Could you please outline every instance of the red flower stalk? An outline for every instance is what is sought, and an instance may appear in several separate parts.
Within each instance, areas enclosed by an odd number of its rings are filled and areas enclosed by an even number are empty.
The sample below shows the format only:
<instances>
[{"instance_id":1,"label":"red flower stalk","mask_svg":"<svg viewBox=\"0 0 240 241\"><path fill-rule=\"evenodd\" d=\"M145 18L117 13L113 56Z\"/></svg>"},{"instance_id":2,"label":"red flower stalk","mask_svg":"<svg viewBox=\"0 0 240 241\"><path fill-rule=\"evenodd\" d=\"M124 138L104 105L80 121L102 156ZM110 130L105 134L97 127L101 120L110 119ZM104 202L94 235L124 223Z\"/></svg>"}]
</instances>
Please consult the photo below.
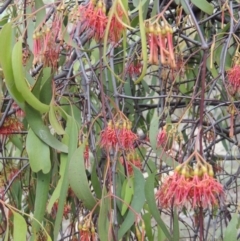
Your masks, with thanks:
<instances>
[{"instance_id":1,"label":"red flower stalk","mask_svg":"<svg viewBox=\"0 0 240 241\"><path fill-rule=\"evenodd\" d=\"M237 64L232 67L234 68L231 68L231 69L227 71L227 74L229 82L233 87L236 91L240 86L240 65L237 65Z\"/></svg>"},{"instance_id":2,"label":"red flower stalk","mask_svg":"<svg viewBox=\"0 0 240 241\"><path fill-rule=\"evenodd\" d=\"M83 153L84 157L85 167L88 168L90 167L89 150L89 147L88 142L85 146L84 155Z\"/></svg>"},{"instance_id":3,"label":"red flower stalk","mask_svg":"<svg viewBox=\"0 0 240 241\"><path fill-rule=\"evenodd\" d=\"M18 132L22 130L23 128L23 124L17 119L13 117L7 117L4 122L3 124L0 128L0 135L6 135L15 134L13 133Z\"/></svg>"}]
</instances>

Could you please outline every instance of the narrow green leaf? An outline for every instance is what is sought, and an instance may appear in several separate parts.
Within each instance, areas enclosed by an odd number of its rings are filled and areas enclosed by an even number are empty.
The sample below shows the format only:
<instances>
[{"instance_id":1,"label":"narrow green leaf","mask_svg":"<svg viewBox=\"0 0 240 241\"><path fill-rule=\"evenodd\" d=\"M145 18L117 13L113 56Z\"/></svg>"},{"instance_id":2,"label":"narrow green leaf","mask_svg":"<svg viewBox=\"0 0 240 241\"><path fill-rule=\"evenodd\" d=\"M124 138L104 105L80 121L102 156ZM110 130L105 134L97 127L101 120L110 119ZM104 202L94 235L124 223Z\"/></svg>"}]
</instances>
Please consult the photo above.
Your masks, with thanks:
<instances>
[{"instance_id":1,"label":"narrow green leaf","mask_svg":"<svg viewBox=\"0 0 240 241\"><path fill-rule=\"evenodd\" d=\"M157 241L169 241L166 237L162 230L160 226L158 225L157 227L158 237Z\"/></svg>"},{"instance_id":2,"label":"narrow green leaf","mask_svg":"<svg viewBox=\"0 0 240 241\"><path fill-rule=\"evenodd\" d=\"M98 176L97 177L96 162L94 162L94 164L92 168L91 177L91 182L94 190L96 194L96 197L100 199L102 194L101 187Z\"/></svg>"},{"instance_id":3,"label":"narrow green leaf","mask_svg":"<svg viewBox=\"0 0 240 241\"><path fill-rule=\"evenodd\" d=\"M123 189L123 193L122 198L124 202L122 206L121 213L122 217L125 214L128 209L128 206L130 203L131 202L134 191L133 190L133 185L132 178L129 178L125 180L125 186L124 184L122 185L126 187Z\"/></svg>"},{"instance_id":4,"label":"narrow green leaf","mask_svg":"<svg viewBox=\"0 0 240 241\"><path fill-rule=\"evenodd\" d=\"M63 181L64 174L66 169L67 159L67 155L65 153L61 153L60 160L60 167L59 174L60 178L54 191L51 196L47 206L47 212L50 213L51 213L52 208L54 203L59 199L61 192L62 185Z\"/></svg>"},{"instance_id":5,"label":"narrow green leaf","mask_svg":"<svg viewBox=\"0 0 240 241\"><path fill-rule=\"evenodd\" d=\"M152 225L151 215L149 213L145 213L142 217L144 221L146 233L147 237L149 241L154 241L153 233L153 229L151 223Z\"/></svg>"},{"instance_id":6,"label":"narrow green leaf","mask_svg":"<svg viewBox=\"0 0 240 241\"><path fill-rule=\"evenodd\" d=\"M29 160L30 166L33 172L37 172L41 170L42 170L42 172L46 174L47 173L51 170L51 166L50 153L49 146L39 139L32 130L33 129L29 129L26 141L26 148L29 158Z\"/></svg>"},{"instance_id":7,"label":"narrow green leaf","mask_svg":"<svg viewBox=\"0 0 240 241\"><path fill-rule=\"evenodd\" d=\"M36 27L37 27L41 24L42 24L44 19L46 16L46 9L42 0L35 0L36 17Z\"/></svg>"},{"instance_id":8,"label":"narrow green leaf","mask_svg":"<svg viewBox=\"0 0 240 241\"><path fill-rule=\"evenodd\" d=\"M179 241L179 226L178 215L177 210L178 209L174 208L173 219L173 241Z\"/></svg>"},{"instance_id":9,"label":"narrow green leaf","mask_svg":"<svg viewBox=\"0 0 240 241\"><path fill-rule=\"evenodd\" d=\"M110 197L105 197L103 196L101 200L100 207L100 211L99 215L98 224L99 237L101 241L112 240L109 236L110 232L109 234L109 222L108 218L109 214L111 211L111 201ZM103 191L103 193L106 193L106 191Z\"/></svg>"},{"instance_id":10,"label":"narrow green leaf","mask_svg":"<svg viewBox=\"0 0 240 241\"><path fill-rule=\"evenodd\" d=\"M205 0L200 0L202 1L196 0L191 0L192 3L201 10L206 13L210 15L212 14L214 9L213 5L208 2Z\"/></svg>"},{"instance_id":11,"label":"narrow green leaf","mask_svg":"<svg viewBox=\"0 0 240 241\"><path fill-rule=\"evenodd\" d=\"M51 125L58 135L64 135L65 133L64 129L63 128L57 119L55 113L53 104L51 102L50 106L49 115L49 120Z\"/></svg>"},{"instance_id":12,"label":"narrow green leaf","mask_svg":"<svg viewBox=\"0 0 240 241\"><path fill-rule=\"evenodd\" d=\"M154 194L154 189L155 175L154 173L148 177L146 181L145 188L145 192L146 200L148 204L149 208L149 211L152 215L158 224L165 235L168 239L168 240L172 240L172 238L167 228L160 215L156 205L156 202Z\"/></svg>"},{"instance_id":13,"label":"narrow green leaf","mask_svg":"<svg viewBox=\"0 0 240 241\"><path fill-rule=\"evenodd\" d=\"M42 120L41 114L29 105L26 103L25 109L26 117L27 120L29 125L35 134L45 143L55 149L66 153L68 152L68 147L64 144L58 140L51 134L49 129L44 124Z\"/></svg>"},{"instance_id":14,"label":"narrow green leaf","mask_svg":"<svg viewBox=\"0 0 240 241\"><path fill-rule=\"evenodd\" d=\"M4 241L9 241L9 224L7 220L7 228L5 232Z\"/></svg>"},{"instance_id":15,"label":"narrow green leaf","mask_svg":"<svg viewBox=\"0 0 240 241\"><path fill-rule=\"evenodd\" d=\"M27 230L27 226L24 218L18 213L12 210L11 210L13 214L13 228L14 226L13 233L13 240L22 241L26 241Z\"/></svg>"},{"instance_id":16,"label":"narrow green leaf","mask_svg":"<svg viewBox=\"0 0 240 241\"><path fill-rule=\"evenodd\" d=\"M67 117L67 122L66 133L64 136L64 141L66 140L68 144L68 149L69 149L68 153L66 166L64 171L62 184L61 189L61 194L59 198L58 205L58 209L55 221L54 228L54 240L56 241L59 233L62 222L64 207L66 201L66 197L69 186L69 175L68 170L70 161L72 158L74 152L77 148L78 142L78 128L75 119L70 116ZM77 173L75 177L79 174Z\"/></svg>"},{"instance_id":17,"label":"narrow green leaf","mask_svg":"<svg viewBox=\"0 0 240 241\"><path fill-rule=\"evenodd\" d=\"M83 156L84 149L84 145L81 145L74 153L70 161L69 168L69 179L70 185L72 189L76 195L83 203L86 208L90 210L96 205L96 201L91 192L86 174Z\"/></svg>"},{"instance_id":18,"label":"narrow green leaf","mask_svg":"<svg viewBox=\"0 0 240 241\"><path fill-rule=\"evenodd\" d=\"M147 43L146 38L145 27L143 17L142 2L143 1L139 0L139 6L138 4L139 14L139 23L140 31L141 43L142 49L143 63L142 72L138 79L133 83L138 84L141 82L145 75L147 70L147 58L148 60L147 51Z\"/></svg>"},{"instance_id":19,"label":"narrow green leaf","mask_svg":"<svg viewBox=\"0 0 240 241\"><path fill-rule=\"evenodd\" d=\"M24 100L22 96L18 90L17 89L14 80L12 65L12 24L10 23L6 23L8 24L5 24L0 33L0 63L3 70L6 85L8 90L10 94L21 108L23 109L24 107Z\"/></svg>"},{"instance_id":20,"label":"narrow green leaf","mask_svg":"<svg viewBox=\"0 0 240 241\"><path fill-rule=\"evenodd\" d=\"M232 218L230 222L229 222L227 227L225 231L224 238L224 240L223 241L237 240L238 228L238 223L240 222L239 215L237 213L233 213L235 214L232 214Z\"/></svg>"},{"instance_id":21,"label":"narrow green leaf","mask_svg":"<svg viewBox=\"0 0 240 241\"><path fill-rule=\"evenodd\" d=\"M51 176L51 172L45 174L41 171L40 170L37 174L36 194L35 198L34 209L34 218L32 221L32 232L33 234L31 238L32 241L35 240L35 236L38 231L39 231L40 227L39 223L42 223L43 219L45 214L48 197L48 193L50 184ZM38 222L35 221L38 220Z\"/></svg>"},{"instance_id":22,"label":"narrow green leaf","mask_svg":"<svg viewBox=\"0 0 240 241\"><path fill-rule=\"evenodd\" d=\"M145 181L143 176L141 172L138 168L134 167L134 193L133 198L131 203L131 207L135 212L134 214L133 211L129 209L127 215L119 229L118 235L118 239L121 239L128 230L130 229L134 222L136 218L136 213L140 213L141 210L145 202L145 198L144 191Z\"/></svg>"},{"instance_id":23,"label":"narrow green leaf","mask_svg":"<svg viewBox=\"0 0 240 241\"><path fill-rule=\"evenodd\" d=\"M43 113L48 111L49 110L49 106L39 101L30 90L28 84L27 84L25 75L23 70L22 61L22 41L19 40L15 45L12 52L12 62L14 79L17 89L22 95L26 102L30 105L35 109Z\"/></svg>"}]
</instances>

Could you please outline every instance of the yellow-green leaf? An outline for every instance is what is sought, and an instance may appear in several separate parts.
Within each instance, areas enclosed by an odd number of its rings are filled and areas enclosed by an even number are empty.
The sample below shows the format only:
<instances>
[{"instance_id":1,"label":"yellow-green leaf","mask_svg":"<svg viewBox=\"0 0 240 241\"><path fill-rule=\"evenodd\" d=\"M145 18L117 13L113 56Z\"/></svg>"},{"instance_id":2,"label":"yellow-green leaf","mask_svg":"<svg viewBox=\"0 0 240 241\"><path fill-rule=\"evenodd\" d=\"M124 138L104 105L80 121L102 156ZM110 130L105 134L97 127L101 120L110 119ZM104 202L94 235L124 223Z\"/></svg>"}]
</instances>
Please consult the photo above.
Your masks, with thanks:
<instances>
[{"instance_id":1,"label":"yellow-green leaf","mask_svg":"<svg viewBox=\"0 0 240 241\"><path fill-rule=\"evenodd\" d=\"M27 232L27 226L24 218L18 213L12 210L11 210L13 214L13 240L21 241L25 241L28 239L26 238Z\"/></svg>"}]
</instances>

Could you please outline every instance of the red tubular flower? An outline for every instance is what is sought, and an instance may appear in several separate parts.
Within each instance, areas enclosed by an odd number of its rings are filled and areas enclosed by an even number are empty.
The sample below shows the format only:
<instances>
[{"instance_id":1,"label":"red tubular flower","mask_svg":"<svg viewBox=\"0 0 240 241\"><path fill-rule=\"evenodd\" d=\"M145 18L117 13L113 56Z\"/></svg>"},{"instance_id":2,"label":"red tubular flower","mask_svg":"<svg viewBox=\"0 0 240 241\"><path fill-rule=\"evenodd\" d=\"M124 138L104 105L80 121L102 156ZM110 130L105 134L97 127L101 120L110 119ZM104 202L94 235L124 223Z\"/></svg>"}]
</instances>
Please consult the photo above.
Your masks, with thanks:
<instances>
[{"instance_id":1,"label":"red tubular flower","mask_svg":"<svg viewBox=\"0 0 240 241\"><path fill-rule=\"evenodd\" d=\"M126 28L125 27L118 19L122 20L124 13L122 8L120 4L117 4L116 10L111 20L109 31L109 40L114 44L116 44L120 39L122 35Z\"/></svg>"},{"instance_id":2,"label":"red tubular flower","mask_svg":"<svg viewBox=\"0 0 240 241\"><path fill-rule=\"evenodd\" d=\"M95 33L95 37L96 41L100 41L102 40L104 36L107 23L108 20L106 14L106 10L104 2L101 0L99 0L95 9L95 19L93 21L93 26L92 24Z\"/></svg>"},{"instance_id":3,"label":"red tubular flower","mask_svg":"<svg viewBox=\"0 0 240 241\"><path fill-rule=\"evenodd\" d=\"M156 194L156 198L160 206L164 208L168 208L172 206L172 205L182 208L180 207L187 206L188 204L188 194L190 190L191 186L191 183L189 179L175 170L173 175L167 177L161 187L157 192Z\"/></svg>"},{"instance_id":4,"label":"red tubular flower","mask_svg":"<svg viewBox=\"0 0 240 241\"><path fill-rule=\"evenodd\" d=\"M229 82L233 87L236 91L240 86L240 65L234 65L234 67L227 71L227 74Z\"/></svg>"},{"instance_id":5,"label":"red tubular flower","mask_svg":"<svg viewBox=\"0 0 240 241\"><path fill-rule=\"evenodd\" d=\"M108 125L107 126L101 133L101 137L100 146L105 148L107 149L115 147L118 141L117 139L116 130L114 128L112 121L109 121Z\"/></svg>"},{"instance_id":6,"label":"red tubular flower","mask_svg":"<svg viewBox=\"0 0 240 241\"><path fill-rule=\"evenodd\" d=\"M134 143L138 138L136 134L131 131L131 123L129 122L124 121L123 125L119 132L118 131L118 135L120 147L124 149L125 150L129 150L134 148Z\"/></svg>"},{"instance_id":7,"label":"red tubular flower","mask_svg":"<svg viewBox=\"0 0 240 241\"><path fill-rule=\"evenodd\" d=\"M43 42L42 36L40 32L37 32L33 34L33 53L34 57L33 64L36 64L41 63L42 55L43 46L42 42Z\"/></svg>"},{"instance_id":8,"label":"red tubular flower","mask_svg":"<svg viewBox=\"0 0 240 241\"><path fill-rule=\"evenodd\" d=\"M87 222L82 225L80 224L78 228L79 228L80 240L81 241L95 241L96 239L95 229L93 223L92 225L92 221L91 224L87 224Z\"/></svg>"}]
</instances>

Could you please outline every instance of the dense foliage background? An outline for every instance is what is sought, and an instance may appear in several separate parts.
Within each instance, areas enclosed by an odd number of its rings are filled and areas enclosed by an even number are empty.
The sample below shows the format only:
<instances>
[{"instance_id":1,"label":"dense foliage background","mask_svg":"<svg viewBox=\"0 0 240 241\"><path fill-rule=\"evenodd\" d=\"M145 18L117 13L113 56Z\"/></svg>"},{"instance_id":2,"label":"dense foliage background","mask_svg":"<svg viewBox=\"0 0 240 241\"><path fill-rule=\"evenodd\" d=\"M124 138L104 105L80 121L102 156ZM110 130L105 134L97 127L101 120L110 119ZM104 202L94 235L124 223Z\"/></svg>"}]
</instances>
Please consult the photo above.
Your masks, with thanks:
<instances>
[{"instance_id":1,"label":"dense foliage background","mask_svg":"<svg viewBox=\"0 0 240 241\"><path fill-rule=\"evenodd\" d=\"M239 1L183 0L131 0L91 0L87 2L78 1L6 0L0 2L0 106L1 110L0 129L1 157L0 155L0 233L4 241L47 240L102 240L159 240L202 240L237 240L239 227L239 177L240 173L239 158L239 91L240 83L239 26Z\"/></svg>"}]
</instances>

